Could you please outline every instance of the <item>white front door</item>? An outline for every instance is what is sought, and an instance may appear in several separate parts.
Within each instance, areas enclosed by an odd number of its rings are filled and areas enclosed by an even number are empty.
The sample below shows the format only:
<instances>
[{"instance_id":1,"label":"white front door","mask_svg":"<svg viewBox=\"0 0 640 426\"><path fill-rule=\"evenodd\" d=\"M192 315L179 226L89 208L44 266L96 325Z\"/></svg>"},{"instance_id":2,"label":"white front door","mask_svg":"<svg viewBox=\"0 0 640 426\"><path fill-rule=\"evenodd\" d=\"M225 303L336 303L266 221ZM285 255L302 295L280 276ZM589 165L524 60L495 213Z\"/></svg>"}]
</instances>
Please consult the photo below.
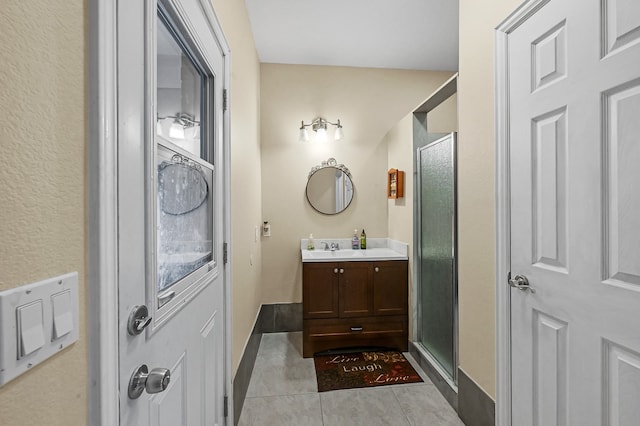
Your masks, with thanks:
<instances>
[{"instance_id":1,"label":"white front door","mask_svg":"<svg viewBox=\"0 0 640 426\"><path fill-rule=\"evenodd\" d=\"M224 134L223 93L226 87L224 45L214 34L215 17L208 1L193 0L119 1L117 23L118 83L118 220L119 400L121 425L225 425L226 342L225 331L226 266L223 253L228 224L225 214L226 192Z\"/></svg>"},{"instance_id":2,"label":"white front door","mask_svg":"<svg viewBox=\"0 0 640 426\"><path fill-rule=\"evenodd\" d=\"M615 425L636 426L640 424L640 3L636 0L552 0L528 2L511 18L507 35L507 136L509 177L510 253L511 284L523 288L511 288L511 424L519 426L587 425Z\"/></svg>"}]
</instances>

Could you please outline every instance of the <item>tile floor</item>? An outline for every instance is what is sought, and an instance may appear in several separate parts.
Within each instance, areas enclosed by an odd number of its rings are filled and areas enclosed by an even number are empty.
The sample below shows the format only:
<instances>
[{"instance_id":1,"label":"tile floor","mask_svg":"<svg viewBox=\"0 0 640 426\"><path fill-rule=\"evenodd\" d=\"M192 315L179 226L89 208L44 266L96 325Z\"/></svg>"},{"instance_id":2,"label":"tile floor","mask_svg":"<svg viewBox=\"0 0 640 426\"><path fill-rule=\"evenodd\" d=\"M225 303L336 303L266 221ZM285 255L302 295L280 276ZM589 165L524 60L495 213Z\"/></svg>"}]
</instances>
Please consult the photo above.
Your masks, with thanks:
<instances>
[{"instance_id":1,"label":"tile floor","mask_svg":"<svg viewBox=\"0 0 640 426\"><path fill-rule=\"evenodd\" d=\"M302 332L288 333L272 333L263 335L238 426L270 426L274 425L321 426L465 426L456 413L426 376L409 354L404 354L423 378L423 383L334 391L318 393L313 358L302 358Z\"/></svg>"}]
</instances>

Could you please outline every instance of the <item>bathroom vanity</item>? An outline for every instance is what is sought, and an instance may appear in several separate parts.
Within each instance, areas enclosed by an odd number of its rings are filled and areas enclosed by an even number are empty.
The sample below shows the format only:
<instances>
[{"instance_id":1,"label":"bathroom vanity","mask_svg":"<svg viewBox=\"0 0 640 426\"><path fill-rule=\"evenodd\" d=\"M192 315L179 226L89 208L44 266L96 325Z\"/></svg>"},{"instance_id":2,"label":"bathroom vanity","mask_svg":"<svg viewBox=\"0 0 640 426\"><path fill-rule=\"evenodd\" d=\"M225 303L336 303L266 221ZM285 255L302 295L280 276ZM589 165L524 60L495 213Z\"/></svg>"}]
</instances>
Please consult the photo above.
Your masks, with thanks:
<instances>
[{"instance_id":1,"label":"bathroom vanity","mask_svg":"<svg viewBox=\"0 0 640 426\"><path fill-rule=\"evenodd\" d=\"M303 357L310 357L319 351L352 347L381 346L407 351L408 343L408 266L407 245L386 239L370 239L371 248L364 250L302 250L303 272ZM346 241L339 246L348 246Z\"/></svg>"}]
</instances>

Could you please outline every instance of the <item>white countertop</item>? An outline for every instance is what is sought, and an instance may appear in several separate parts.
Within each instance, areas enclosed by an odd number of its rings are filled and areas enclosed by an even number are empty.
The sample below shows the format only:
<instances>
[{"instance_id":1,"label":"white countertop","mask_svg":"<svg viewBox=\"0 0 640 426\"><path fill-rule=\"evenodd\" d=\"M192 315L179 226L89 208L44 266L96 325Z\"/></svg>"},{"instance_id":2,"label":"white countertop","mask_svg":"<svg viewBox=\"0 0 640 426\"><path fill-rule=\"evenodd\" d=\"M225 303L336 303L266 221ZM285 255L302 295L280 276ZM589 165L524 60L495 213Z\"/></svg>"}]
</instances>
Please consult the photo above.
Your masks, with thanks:
<instances>
[{"instance_id":1,"label":"white countertop","mask_svg":"<svg viewBox=\"0 0 640 426\"><path fill-rule=\"evenodd\" d=\"M308 239L301 239L301 254L303 262L330 262L353 261L373 261L396 260L408 260L408 244L386 238L367 238L367 249L351 250L351 239L318 238L314 239L315 250L307 250ZM324 250L322 241L329 243L338 243L340 250Z\"/></svg>"}]
</instances>

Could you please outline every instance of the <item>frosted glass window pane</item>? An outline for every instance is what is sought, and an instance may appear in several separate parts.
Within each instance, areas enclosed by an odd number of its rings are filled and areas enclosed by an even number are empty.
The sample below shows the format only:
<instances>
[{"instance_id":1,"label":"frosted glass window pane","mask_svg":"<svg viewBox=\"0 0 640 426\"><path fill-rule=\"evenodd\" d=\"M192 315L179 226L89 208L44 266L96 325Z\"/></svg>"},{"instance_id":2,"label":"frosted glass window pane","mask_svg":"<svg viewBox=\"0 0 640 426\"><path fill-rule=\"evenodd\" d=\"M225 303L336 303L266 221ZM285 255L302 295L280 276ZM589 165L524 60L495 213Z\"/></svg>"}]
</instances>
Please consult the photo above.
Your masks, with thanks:
<instances>
[{"instance_id":1,"label":"frosted glass window pane","mask_svg":"<svg viewBox=\"0 0 640 426\"><path fill-rule=\"evenodd\" d=\"M196 163L159 144L157 161L158 175L157 218L157 283L158 291L164 290L213 260L213 228L212 224L213 210L213 198L211 192L213 185L213 172L211 168Z\"/></svg>"}]
</instances>

